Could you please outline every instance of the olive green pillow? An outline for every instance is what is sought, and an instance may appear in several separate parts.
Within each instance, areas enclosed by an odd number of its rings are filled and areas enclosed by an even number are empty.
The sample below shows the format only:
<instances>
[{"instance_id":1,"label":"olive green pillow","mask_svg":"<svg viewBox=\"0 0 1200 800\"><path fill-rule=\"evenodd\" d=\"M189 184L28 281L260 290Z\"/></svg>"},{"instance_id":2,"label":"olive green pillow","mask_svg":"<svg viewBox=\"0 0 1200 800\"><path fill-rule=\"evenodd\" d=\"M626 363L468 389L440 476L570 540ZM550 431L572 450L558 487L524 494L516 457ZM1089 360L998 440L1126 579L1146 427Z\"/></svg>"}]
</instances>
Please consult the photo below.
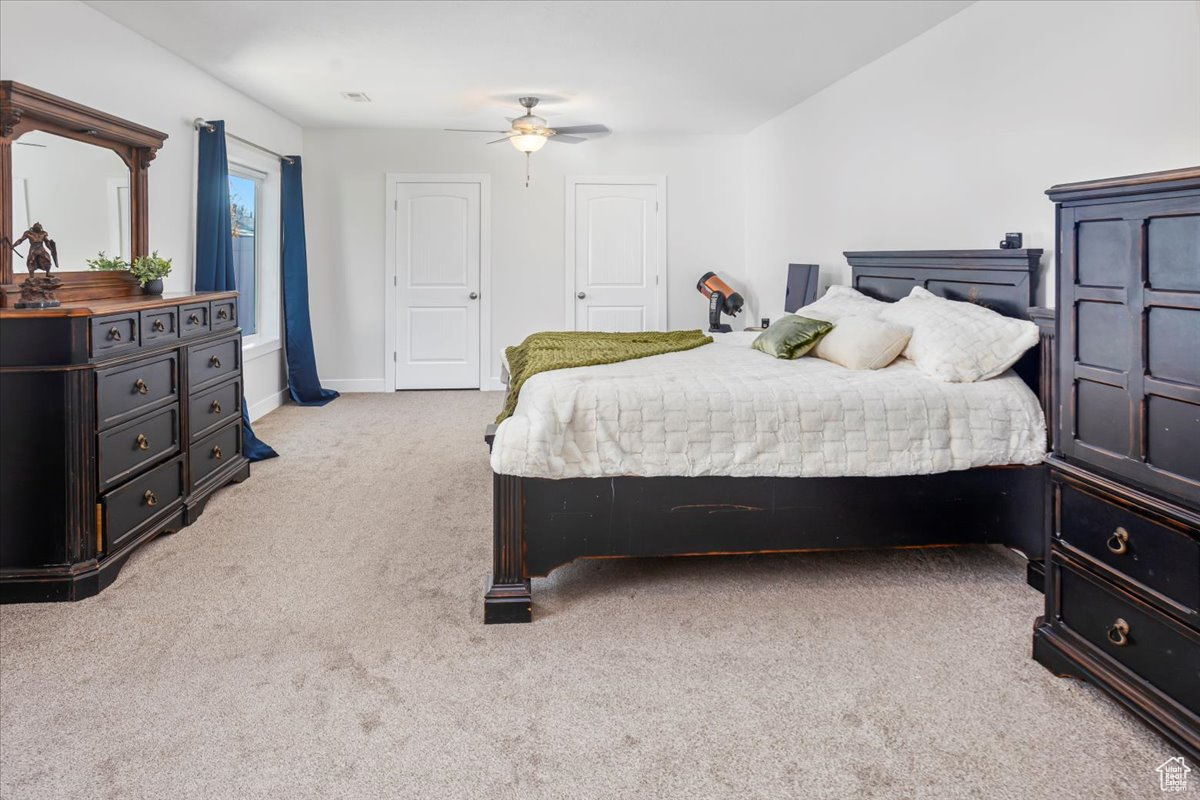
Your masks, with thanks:
<instances>
[{"instance_id":1,"label":"olive green pillow","mask_svg":"<svg viewBox=\"0 0 1200 800\"><path fill-rule=\"evenodd\" d=\"M810 351L834 326L831 322L788 314L777 320L753 341L752 347L777 358L790 359L798 359Z\"/></svg>"}]
</instances>

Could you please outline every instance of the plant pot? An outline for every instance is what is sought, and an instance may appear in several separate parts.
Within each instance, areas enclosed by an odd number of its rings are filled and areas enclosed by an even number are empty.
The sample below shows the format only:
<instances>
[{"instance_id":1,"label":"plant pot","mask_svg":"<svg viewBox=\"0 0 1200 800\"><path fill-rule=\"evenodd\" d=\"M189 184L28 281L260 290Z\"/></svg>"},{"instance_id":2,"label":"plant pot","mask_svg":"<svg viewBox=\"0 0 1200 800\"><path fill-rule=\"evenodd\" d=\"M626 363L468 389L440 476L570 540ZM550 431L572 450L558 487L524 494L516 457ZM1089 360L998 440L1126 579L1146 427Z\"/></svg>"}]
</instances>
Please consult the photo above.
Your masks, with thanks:
<instances>
[{"instance_id":1,"label":"plant pot","mask_svg":"<svg viewBox=\"0 0 1200 800\"><path fill-rule=\"evenodd\" d=\"M152 295L162 295L164 288L162 279L154 279L144 284L143 289L144 293Z\"/></svg>"}]
</instances>

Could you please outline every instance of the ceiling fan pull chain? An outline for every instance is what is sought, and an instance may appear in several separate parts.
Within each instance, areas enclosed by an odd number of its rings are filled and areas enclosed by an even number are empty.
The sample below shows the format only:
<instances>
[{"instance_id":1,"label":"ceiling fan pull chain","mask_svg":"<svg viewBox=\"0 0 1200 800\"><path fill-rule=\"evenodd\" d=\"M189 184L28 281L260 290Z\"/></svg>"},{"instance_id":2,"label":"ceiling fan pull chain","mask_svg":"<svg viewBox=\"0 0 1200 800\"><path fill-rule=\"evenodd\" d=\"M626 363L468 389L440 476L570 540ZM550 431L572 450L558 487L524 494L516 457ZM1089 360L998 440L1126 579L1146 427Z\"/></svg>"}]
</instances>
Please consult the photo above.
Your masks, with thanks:
<instances>
[{"instance_id":1,"label":"ceiling fan pull chain","mask_svg":"<svg viewBox=\"0 0 1200 800\"><path fill-rule=\"evenodd\" d=\"M530 153L526 152L526 180L525 187L528 188L530 184Z\"/></svg>"}]
</instances>

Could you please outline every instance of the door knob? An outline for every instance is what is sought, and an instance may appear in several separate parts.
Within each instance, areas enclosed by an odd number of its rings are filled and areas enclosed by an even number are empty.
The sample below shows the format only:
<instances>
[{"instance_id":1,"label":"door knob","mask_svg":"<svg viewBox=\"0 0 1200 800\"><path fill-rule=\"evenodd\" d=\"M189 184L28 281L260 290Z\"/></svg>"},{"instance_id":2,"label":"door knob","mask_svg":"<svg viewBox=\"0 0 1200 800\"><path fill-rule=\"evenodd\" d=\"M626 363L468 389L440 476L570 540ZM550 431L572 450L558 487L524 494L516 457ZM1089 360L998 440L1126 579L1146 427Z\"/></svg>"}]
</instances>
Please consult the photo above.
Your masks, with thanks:
<instances>
[{"instance_id":1,"label":"door knob","mask_svg":"<svg viewBox=\"0 0 1200 800\"><path fill-rule=\"evenodd\" d=\"M479 296L478 292L473 291L469 293L469 299L474 300L478 298Z\"/></svg>"},{"instance_id":2,"label":"door knob","mask_svg":"<svg viewBox=\"0 0 1200 800\"><path fill-rule=\"evenodd\" d=\"M579 291L577 294L577 298L582 300L586 298L586 293L583 291Z\"/></svg>"}]
</instances>

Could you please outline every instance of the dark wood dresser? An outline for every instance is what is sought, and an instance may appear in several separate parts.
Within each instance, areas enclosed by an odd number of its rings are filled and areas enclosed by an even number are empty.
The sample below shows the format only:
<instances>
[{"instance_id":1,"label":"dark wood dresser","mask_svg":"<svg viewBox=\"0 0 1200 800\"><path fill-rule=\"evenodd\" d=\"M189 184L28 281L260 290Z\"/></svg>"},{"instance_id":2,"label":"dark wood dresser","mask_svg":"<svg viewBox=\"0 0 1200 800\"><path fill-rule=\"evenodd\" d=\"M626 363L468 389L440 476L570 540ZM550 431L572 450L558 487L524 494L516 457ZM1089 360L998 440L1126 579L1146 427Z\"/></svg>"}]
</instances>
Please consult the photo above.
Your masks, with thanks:
<instances>
[{"instance_id":1,"label":"dark wood dresser","mask_svg":"<svg viewBox=\"0 0 1200 800\"><path fill-rule=\"evenodd\" d=\"M126 297L68 303L47 310L0 310L0 600L7 602L74 600L94 595L111 582L132 549L160 533L176 530L196 519L210 495L223 485L249 477L249 465L242 453L242 392L241 343L235 292Z\"/></svg>"},{"instance_id":2,"label":"dark wood dresser","mask_svg":"<svg viewBox=\"0 0 1200 800\"><path fill-rule=\"evenodd\" d=\"M1057 674L1088 680L1104 690L1187 754L1200 760L1200 167L1182 170L1052 187L1047 193L1057 204L1059 251L1057 275L1058 325L1055 353L1058 396L1054 405L1052 454L1048 458L1046 613L1035 625L1033 657Z\"/></svg>"}]
</instances>

